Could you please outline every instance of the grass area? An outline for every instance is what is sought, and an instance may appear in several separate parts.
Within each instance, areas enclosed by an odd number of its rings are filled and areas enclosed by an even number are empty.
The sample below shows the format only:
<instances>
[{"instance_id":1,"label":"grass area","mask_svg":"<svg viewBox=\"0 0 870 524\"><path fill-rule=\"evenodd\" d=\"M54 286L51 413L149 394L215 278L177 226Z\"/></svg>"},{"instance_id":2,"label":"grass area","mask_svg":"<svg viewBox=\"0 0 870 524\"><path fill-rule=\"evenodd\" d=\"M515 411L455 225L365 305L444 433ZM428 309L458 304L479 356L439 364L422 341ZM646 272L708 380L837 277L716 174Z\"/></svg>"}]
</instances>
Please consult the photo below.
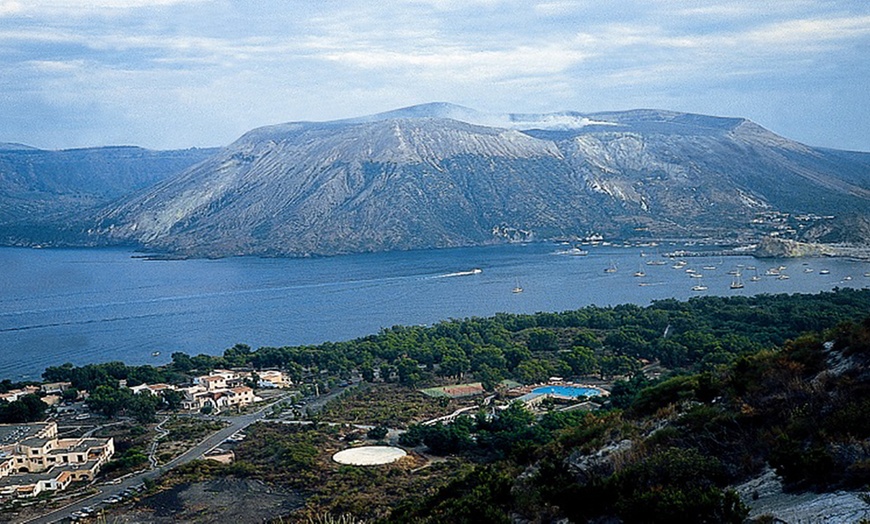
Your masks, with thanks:
<instances>
[{"instance_id":1,"label":"grass area","mask_svg":"<svg viewBox=\"0 0 870 524\"><path fill-rule=\"evenodd\" d=\"M459 384L434 387L420 390L426 396L437 398L445 397L450 398L461 398L479 395L485 392L482 383L478 382L473 383Z\"/></svg>"},{"instance_id":2,"label":"grass area","mask_svg":"<svg viewBox=\"0 0 870 524\"><path fill-rule=\"evenodd\" d=\"M358 424L383 425L392 428L406 428L410 423L419 422L451 413L458 408L468 405L468 401L463 402L446 397L434 398L414 389L396 384L382 384L363 389L350 391L325 406L320 415L320 420L325 421Z\"/></svg>"}]
</instances>

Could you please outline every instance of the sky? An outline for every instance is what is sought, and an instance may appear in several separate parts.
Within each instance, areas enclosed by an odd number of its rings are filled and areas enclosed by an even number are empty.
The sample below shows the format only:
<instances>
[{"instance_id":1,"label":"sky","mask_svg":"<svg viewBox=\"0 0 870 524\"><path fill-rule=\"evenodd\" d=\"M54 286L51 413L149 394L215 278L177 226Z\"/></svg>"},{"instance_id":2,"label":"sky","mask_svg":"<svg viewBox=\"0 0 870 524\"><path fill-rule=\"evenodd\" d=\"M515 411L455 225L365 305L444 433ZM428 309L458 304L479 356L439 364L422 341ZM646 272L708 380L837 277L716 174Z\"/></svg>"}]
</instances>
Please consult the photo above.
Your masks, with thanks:
<instances>
[{"instance_id":1,"label":"sky","mask_svg":"<svg viewBox=\"0 0 870 524\"><path fill-rule=\"evenodd\" d=\"M753 0L721 2L678 0L381 0L0 0L0 140L49 149L111 145L137 145L154 149L223 146L255 127L291 121L321 121L359 116L427 102L449 102L488 112L604 111L649 108L748 118L783 136L814 146L870 151L870 3L865 0Z\"/></svg>"}]
</instances>

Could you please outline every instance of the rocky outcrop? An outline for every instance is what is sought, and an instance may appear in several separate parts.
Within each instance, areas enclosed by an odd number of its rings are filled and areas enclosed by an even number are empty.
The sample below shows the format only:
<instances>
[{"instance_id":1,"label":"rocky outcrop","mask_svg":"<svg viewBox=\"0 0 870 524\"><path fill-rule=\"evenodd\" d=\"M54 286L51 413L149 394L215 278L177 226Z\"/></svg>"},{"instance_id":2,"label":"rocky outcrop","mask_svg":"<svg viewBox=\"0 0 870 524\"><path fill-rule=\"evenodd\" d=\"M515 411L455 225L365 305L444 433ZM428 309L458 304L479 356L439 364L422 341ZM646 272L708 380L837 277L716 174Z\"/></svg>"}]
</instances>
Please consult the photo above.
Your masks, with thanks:
<instances>
[{"instance_id":1,"label":"rocky outcrop","mask_svg":"<svg viewBox=\"0 0 870 524\"><path fill-rule=\"evenodd\" d=\"M773 237L764 237L759 244L753 253L754 256L760 258L795 258L828 255L835 255L836 251L831 247L819 244L812 244Z\"/></svg>"},{"instance_id":2,"label":"rocky outcrop","mask_svg":"<svg viewBox=\"0 0 870 524\"><path fill-rule=\"evenodd\" d=\"M831 244L844 244L860 246L870 246L870 215L853 213L827 220L814 225L802 233L801 237L804 241Z\"/></svg>"}]
</instances>

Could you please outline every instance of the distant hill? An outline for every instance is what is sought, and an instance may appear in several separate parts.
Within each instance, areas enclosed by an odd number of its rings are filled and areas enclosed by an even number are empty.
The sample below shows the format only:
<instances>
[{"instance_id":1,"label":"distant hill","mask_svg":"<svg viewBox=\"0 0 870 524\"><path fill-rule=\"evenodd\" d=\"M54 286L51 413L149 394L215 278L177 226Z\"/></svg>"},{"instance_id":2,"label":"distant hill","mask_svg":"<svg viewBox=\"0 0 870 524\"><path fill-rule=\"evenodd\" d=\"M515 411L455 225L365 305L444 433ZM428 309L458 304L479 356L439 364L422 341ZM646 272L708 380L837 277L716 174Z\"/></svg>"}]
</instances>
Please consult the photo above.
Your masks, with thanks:
<instances>
[{"instance_id":1,"label":"distant hill","mask_svg":"<svg viewBox=\"0 0 870 524\"><path fill-rule=\"evenodd\" d=\"M146 248L186 256L262 255L296 256L486 244L505 241L579 237L595 232L614 237L646 236L729 237L750 230L749 220L759 212L817 213L823 216L870 210L870 154L814 148L783 138L747 120L652 110L584 114L572 112L534 115L492 115L449 104L427 104L360 118L321 123L297 122L255 129L205 161L103 209L90 227L90 243L134 243Z\"/></svg>"},{"instance_id":2,"label":"distant hill","mask_svg":"<svg viewBox=\"0 0 870 524\"><path fill-rule=\"evenodd\" d=\"M42 150L19 144L0 143L0 242L8 244L56 243L74 243L85 224L85 217L96 208L180 172L215 153L216 149L193 149L174 151L153 151L135 147L109 147L52 151Z\"/></svg>"}]
</instances>

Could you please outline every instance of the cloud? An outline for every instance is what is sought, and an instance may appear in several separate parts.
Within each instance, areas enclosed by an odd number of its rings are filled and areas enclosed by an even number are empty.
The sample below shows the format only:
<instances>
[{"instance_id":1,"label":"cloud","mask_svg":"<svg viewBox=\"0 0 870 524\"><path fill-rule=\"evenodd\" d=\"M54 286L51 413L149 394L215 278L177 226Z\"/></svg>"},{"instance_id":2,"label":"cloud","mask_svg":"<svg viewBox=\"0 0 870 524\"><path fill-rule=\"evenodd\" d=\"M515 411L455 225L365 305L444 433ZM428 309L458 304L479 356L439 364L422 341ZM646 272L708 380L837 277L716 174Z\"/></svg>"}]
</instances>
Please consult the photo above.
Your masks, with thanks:
<instances>
[{"instance_id":1,"label":"cloud","mask_svg":"<svg viewBox=\"0 0 870 524\"><path fill-rule=\"evenodd\" d=\"M113 132L76 130L75 137L111 136L113 141L165 146L174 139L178 146L218 144L254 126L301 118L319 120L364 114L432 100L447 100L490 111L604 110L631 106L685 108L715 114L722 107L730 114L765 106L744 101L777 97L784 105L798 88L847 92L850 97L833 97L832 104L863 99L852 92L868 82L864 56L870 34L870 8L846 0L770 2L734 1L624 0L616 11L610 4L585 0L413 0L409 2L375 2L356 0L292 3L279 0L0 0L0 111L64 116L87 111ZM8 118L0 123L3 140L25 141ZM870 118L867 101L855 111Z\"/></svg>"},{"instance_id":2,"label":"cloud","mask_svg":"<svg viewBox=\"0 0 870 524\"><path fill-rule=\"evenodd\" d=\"M0 0L0 17L5 16L12 15L20 13L23 9L21 2L14 0Z\"/></svg>"}]
</instances>

